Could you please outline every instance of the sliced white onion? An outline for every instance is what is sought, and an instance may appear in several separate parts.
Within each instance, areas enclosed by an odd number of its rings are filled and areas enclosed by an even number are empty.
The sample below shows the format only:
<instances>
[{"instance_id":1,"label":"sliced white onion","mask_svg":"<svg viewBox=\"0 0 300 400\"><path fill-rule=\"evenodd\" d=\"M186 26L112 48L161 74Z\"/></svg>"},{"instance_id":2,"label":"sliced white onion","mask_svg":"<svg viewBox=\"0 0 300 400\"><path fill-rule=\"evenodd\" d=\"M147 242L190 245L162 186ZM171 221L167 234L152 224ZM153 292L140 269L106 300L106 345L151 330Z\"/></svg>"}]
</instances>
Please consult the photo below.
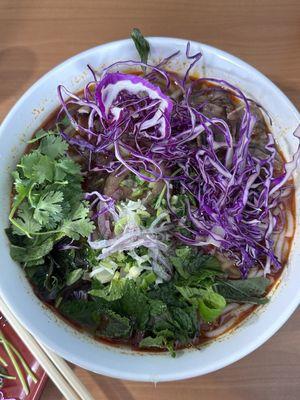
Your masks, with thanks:
<instances>
[{"instance_id":1,"label":"sliced white onion","mask_svg":"<svg viewBox=\"0 0 300 400\"><path fill-rule=\"evenodd\" d=\"M289 209L286 209L286 224L285 237L293 237L294 231L294 217L292 213Z\"/></svg>"}]
</instances>

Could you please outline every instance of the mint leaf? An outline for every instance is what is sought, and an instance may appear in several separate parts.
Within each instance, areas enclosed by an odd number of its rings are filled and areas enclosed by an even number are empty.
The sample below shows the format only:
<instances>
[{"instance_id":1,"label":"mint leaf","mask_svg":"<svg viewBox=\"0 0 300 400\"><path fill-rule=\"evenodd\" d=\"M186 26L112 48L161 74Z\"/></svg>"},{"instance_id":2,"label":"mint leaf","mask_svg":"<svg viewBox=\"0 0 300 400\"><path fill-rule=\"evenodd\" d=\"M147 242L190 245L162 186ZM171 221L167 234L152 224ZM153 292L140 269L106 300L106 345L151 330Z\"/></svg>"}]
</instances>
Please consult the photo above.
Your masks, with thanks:
<instances>
[{"instance_id":1,"label":"mint leaf","mask_svg":"<svg viewBox=\"0 0 300 400\"><path fill-rule=\"evenodd\" d=\"M162 348L166 347L166 338L163 336L158 336L154 337L148 336L146 337L140 341L139 347L143 348L144 347L155 347Z\"/></svg>"},{"instance_id":2,"label":"mint leaf","mask_svg":"<svg viewBox=\"0 0 300 400\"><path fill-rule=\"evenodd\" d=\"M150 347L159 348L165 348L169 350L170 354L174 357L176 356L173 345L174 333L167 329L165 330L160 332L157 336L153 337L149 336L146 337L140 341L139 346L141 348L152 348Z\"/></svg>"},{"instance_id":3,"label":"mint leaf","mask_svg":"<svg viewBox=\"0 0 300 400\"><path fill-rule=\"evenodd\" d=\"M181 340L181 343L187 343L191 337L193 337L198 327L197 308L193 306L189 306L184 308L171 308L170 310L173 321L173 323L176 327L176 337Z\"/></svg>"},{"instance_id":4,"label":"mint leaf","mask_svg":"<svg viewBox=\"0 0 300 400\"><path fill-rule=\"evenodd\" d=\"M122 316L112 310L108 309L102 317L100 326L96 333L99 335L104 336L110 338L124 338L122 339L129 338L131 335L132 327L129 319L124 316Z\"/></svg>"},{"instance_id":5,"label":"mint leaf","mask_svg":"<svg viewBox=\"0 0 300 400\"><path fill-rule=\"evenodd\" d=\"M195 280L195 282L199 284L200 281L209 278L222 274L220 263L217 258L212 256L193 252L190 247L185 246L176 250L176 256L171 257L171 261L181 278Z\"/></svg>"},{"instance_id":6,"label":"mint leaf","mask_svg":"<svg viewBox=\"0 0 300 400\"><path fill-rule=\"evenodd\" d=\"M123 314L132 319L136 327L140 330L145 329L146 324L149 318L149 301L146 295L140 289L133 280L125 279L124 293L121 299L119 300L117 308L118 312L123 315Z\"/></svg>"},{"instance_id":7,"label":"mint leaf","mask_svg":"<svg viewBox=\"0 0 300 400\"><path fill-rule=\"evenodd\" d=\"M67 301L64 301L60 304L59 309L62 314L68 318L80 324L91 328L95 328L99 325L100 321L100 311L99 306L96 302L92 301L78 300L71 300Z\"/></svg>"},{"instance_id":8,"label":"mint leaf","mask_svg":"<svg viewBox=\"0 0 300 400\"><path fill-rule=\"evenodd\" d=\"M165 348L166 346L166 338L163 336L159 336L153 337L149 336L141 340L140 344L139 342L139 347L142 348L156 347L157 348Z\"/></svg>"},{"instance_id":9,"label":"mint leaf","mask_svg":"<svg viewBox=\"0 0 300 400\"><path fill-rule=\"evenodd\" d=\"M93 296L102 298L109 302L117 300L123 297L124 294L126 281L123 279L119 279L121 280L112 280L110 284L110 285L104 287L99 289L93 289L89 291L89 294Z\"/></svg>"},{"instance_id":10,"label":"mint leaf","mask_svg":"<svg viewBox=\"0 0 300 400\"><path fill-rule=\"evenodd\" d=\"M255 277L242 280L220 280L216 282L214 286L219 294L220 294L229 302L249 303L256 304L264 304L268 302L268 298L263 298L266 290L270 284L270 280L264 277Z\"/></svg>"},{"instance_id":11,"label":"mint leaf","mask_svg":"<svg viewBox=\"0 0 300 400\"><path fill-rule=\"evenodd\" d=\"M206 290L201 288L192 287L186 286L176 286L176 288L185 300L190 301L188 302L193 302L192 300L196 298L200 298L205 295Z\"/></svg>"},{"instance_id":12,"label":"mint leaf","mask_svg":"<svg viewBox=\"0 0 300 400\"><path fill-rule=\"evenodd\" d=\"M160 316L168 312L168 308L166 304L163 301L159 300L152 300L150 303L150 315L151 317L155 317Z\"/></svg>"}]
</instances>

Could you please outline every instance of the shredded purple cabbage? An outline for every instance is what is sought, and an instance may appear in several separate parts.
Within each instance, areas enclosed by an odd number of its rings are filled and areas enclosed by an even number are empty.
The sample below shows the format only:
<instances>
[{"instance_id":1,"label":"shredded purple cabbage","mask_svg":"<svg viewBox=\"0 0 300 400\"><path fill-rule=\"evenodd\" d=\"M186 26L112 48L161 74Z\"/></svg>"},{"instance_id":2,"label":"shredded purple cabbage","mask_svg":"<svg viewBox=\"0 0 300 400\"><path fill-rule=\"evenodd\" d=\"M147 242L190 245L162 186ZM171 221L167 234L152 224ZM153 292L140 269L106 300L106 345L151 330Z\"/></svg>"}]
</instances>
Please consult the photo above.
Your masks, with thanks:
<instances>
[{"instance_id":1,"label":"shredded purple cabbage","mask_svg":"<svg viewBox=\"0 0 300 400\"><path fill-rule=\"evenodd\" d=\"M285 200L285 194L300 156L300 145L291 162L287 163L281 174L276 175L274 169L276 150L273 134L268 135L263 157L258 157L251 148L258 116L253 112L253 100L248 99L241 90L224 80L213 78L203 78L191 81L189 76L192 68L201 58L200 52L191 57L189 43L185 54L190 63L182 79L165 68L171 58L178 56L178 51L155 66L131 60L118 62L104 69L99 77L90 67L94 80L86 86L82 97L70 93L64 86L57 87L62 106L58 119L66 115L76 133L72 135L59 124L62 137L81 152L89 154L89 170L113 172L126 170L151 183L164 178L167 188L167 201L173 220L181 229L175 234L179 240L189 245L200 246L213 245L233 260L245 278L251 268L259 262L267 274L272 266L276 271L281 265L274 252L273 233L282 230L284 216L281 205ZM224 118L204 112L208 102L195 101L194 96L201 96L205 91L213 94L226 93L239 101L239 106ZM87 199L92 200L91 207L94 211L94 219L98 218L99 226L108 222L102 217L107 212L111 213L114 208L113 200L96 192L87 195ZM174 188L185 197L186 217L178 217L171 204L170 198ZM132 66L148 68L145 77L110 71L117 68L125 69ZM83 108L88 117L84 124L74 117L72 110L74 106ZM174 176L166 175L164 167L178 171ZM172 98L172 90L180 93L177 98ZM299 140L300 130L299 126L294 134ZM199 90L201 83L207 86Z\"/></svg>"}]
</instances>

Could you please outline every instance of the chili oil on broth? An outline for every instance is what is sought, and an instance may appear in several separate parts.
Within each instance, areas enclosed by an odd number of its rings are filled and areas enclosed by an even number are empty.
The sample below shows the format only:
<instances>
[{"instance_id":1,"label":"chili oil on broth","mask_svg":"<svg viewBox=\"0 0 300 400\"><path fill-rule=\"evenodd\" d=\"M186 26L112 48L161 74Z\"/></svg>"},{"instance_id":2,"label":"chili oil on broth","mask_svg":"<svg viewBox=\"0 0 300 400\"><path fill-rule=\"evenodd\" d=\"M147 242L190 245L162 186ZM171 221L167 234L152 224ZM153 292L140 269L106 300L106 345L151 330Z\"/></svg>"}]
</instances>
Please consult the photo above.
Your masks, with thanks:
<instances>
[{"instance_id":1,"label":"chili oil on broth","mask_svg":"<svg viewBox=\"0 0 300 400\"><path fill-rule=\"evenodd\" d=\"M176 350L184 348L195 347L208 343L226 333L230 332L235 329L259 307L258 305L250 305L246 308L244 304L236 306L236 308L222 314L214 323L203 323L198 337L193 341L187 345L176 346ZM55 314L79 331L91 333L94 339L109 345L129 345L133 350L142 351L159 352L167 350L156 348L144 349L139 348L135 338L130 338L130 340L113 339L97 336L88 329L84 328L77 322L62 315L52 302L46 302L36 287L32 285L35 293L45 305L51 309ZM287 263L293 241L295 230L295 190L293 180L290 180L291 192L288 203L286 201L286 210L292 213L293 219L293 233L288 237L284 237L282 256L281 258L282 268L276 272L266 275L271 279L271 283L267 290L267 296L279 285L282 272ZM220 97L220 102L213 107L208 105L206 112L214 113L214 110L221 112L222 105L226 107L226 102L228 101L227 107L232 107L231 113L235 111L241 103L239 99L235 96L233 92L227 90L227 98L224 105ZM38 130L42 129L47 130L55 129L59 107L48 117ZM211 88L219 88L221 93L225 90L220 86L208 81L204 81L199 84L199 92L209 93ZM257 133L254 134L256 140L258 135L262 134L262 131L266 135L270 130L260 110L261 116L260 125ZM277 169L277 174L279 174L285 161L284 156L276 144L277 161L280 165ZM70 145L69 156L82 164L83 160L79 157L77 152ZM168 94L172 98L178 92L175 80L171 84L171 88ZM25 154L36 148L38 142L27 145ZM83 183L84 190L89 188L89 178L88 174ZM236 275L237 267L232 264L231 270L236 278L240 278L240 273ZM109 175L100 178L104 184ZM84 93L81 91L77 93L78 98ZM193 82L197 81L196 77L189 79ZM158 82L160 87L164 82ZM203 249L205 250L209 252L211 249ZM140 71L135 74L141 75ZM83 113L81 118L85 118ZM224 326L225 329L219 330ZM237 316L233 317L236 312ZM74 107L74 111L78 108ZM130 71L131 75L134 72Z\"/></svg>"}]
</instances>

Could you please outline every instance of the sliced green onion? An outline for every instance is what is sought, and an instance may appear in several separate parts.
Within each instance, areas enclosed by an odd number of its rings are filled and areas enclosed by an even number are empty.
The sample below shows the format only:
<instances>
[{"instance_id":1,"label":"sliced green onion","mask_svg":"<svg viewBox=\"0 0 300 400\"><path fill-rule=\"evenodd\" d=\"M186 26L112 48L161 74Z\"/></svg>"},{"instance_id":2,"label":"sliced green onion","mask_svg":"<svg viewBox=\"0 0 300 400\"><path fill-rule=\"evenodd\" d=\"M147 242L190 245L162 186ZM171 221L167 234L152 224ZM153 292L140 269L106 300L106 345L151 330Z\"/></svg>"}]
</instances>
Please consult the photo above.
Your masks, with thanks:
<instances>
[{"instance_id":1,"label":"sliced green onion","mask_svg":"<svg viewBox=\"0 0 300 400\"><path fill-rule=\"evenodd\" d=\"M8 367L8 365L4 358L3 359L0 355L0 361L4 367Z\"/></svg>"},{"instance_id":2,"label":"sliced green onion","mask_svg":"<svg viewBox=\"0 0 300 400\"><path fill-rule=\"evenodd\" d=\"M8 344L11 349L19 359L23 367L26 372L31 378L34 383L37 383L38 381L37 377L35 375L29 367L28 365L18 350L9 342L8 343Z\"/></svg>"},{"instance_id":3,"label":"sliced green onion","mask_svg":"<svg viewBox=\"0 0 300 400\"><path fill-rule=\"evenodd\" d=\"M20 381L22 385L24 391L27 396L29 393L29 388L27 383L17 362L11 349L9 345L10 344L4 336L3 332L0 331L0 341L2 344L8 356L12 363Z\"/></svg>"},{"instance_id":4,"label":"sliced green onion","mask_svg":"<svg viewBox=\"0 0 300 400\"><path fill-rule=\"evenodd\" d=\"M0 378L6 379L9 380L16 380L16 377L11 375L10 375L0 372Z\"/></svg>"},{"instance_id":5,"label":"sliced green onion","mask_svg":"<svg viewBox=\"0 0 300 400\"><path fill-rule=\"evenodd\" d=\"M160 206L162 201L165 194L166 189L166 185L165 184L161 192L158 197L154 207L157 210Z\"/></svg>"}]
</instances>

